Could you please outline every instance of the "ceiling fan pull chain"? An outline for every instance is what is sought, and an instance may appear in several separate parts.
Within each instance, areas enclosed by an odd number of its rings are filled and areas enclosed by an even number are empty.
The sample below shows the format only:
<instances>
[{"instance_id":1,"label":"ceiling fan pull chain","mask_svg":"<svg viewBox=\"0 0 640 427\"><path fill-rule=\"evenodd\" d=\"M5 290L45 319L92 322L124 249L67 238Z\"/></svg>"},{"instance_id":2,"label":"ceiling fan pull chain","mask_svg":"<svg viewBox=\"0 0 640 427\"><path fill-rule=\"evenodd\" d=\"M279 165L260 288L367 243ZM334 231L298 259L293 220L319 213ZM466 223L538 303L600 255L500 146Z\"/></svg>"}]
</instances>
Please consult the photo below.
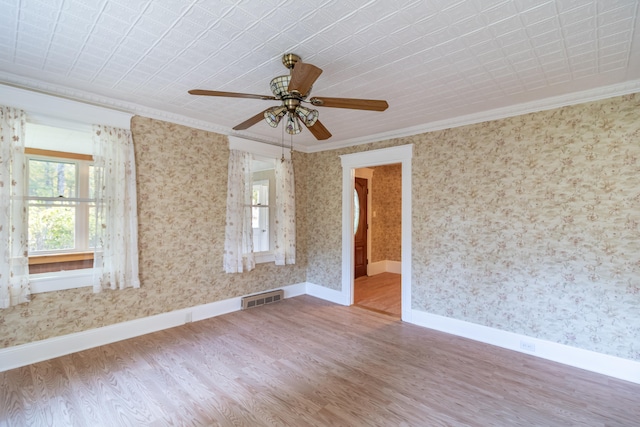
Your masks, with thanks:
<instances>
[{"instance_id":1,"label":"ceiling fan pull chain","mask_svg":"<svg viewBox=\"0 0 640 427\"><path fill-rule=\"evenodd\" d=\"M290 135L290 150L291 158L293 158L293 135ZM283 159L284 161L284 158Z\"/></svg>"}]
</instances>

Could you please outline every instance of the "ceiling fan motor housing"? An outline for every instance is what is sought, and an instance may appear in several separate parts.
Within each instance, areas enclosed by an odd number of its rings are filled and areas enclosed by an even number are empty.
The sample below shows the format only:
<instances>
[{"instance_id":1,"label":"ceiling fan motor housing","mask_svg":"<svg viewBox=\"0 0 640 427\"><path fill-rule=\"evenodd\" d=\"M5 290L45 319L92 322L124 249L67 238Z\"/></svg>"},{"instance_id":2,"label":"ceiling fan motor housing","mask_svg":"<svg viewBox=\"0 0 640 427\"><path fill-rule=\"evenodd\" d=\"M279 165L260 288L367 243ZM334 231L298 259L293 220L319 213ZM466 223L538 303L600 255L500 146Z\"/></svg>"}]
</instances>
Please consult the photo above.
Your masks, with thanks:
<instances>
[{"instance_id":1,"label":"ceiling fan motor housing","mask_svg":"<svg viewBox=\"0 0 640 427\"><path fill-rule=\"evenodd\" d=\"M282 62L285 67L292 70L296 62L300 61L301 59L298 55L291 53L287 53L289 54L284 54L282 58Z\"/></svg>"},{"instance_id":2,"label":"ceiling fan motor housing","mask_svg":"<svg viewBox=\"0 0 640 427\"><path fill-rule=\"evenodd\" d=\"M285 94L282 99L284 105L287 109L288 111L292 112L296 110L296 108L300 105L301 101L301 97L297 94L294 92L289 94Z\"/></svg>"}]
</instances>

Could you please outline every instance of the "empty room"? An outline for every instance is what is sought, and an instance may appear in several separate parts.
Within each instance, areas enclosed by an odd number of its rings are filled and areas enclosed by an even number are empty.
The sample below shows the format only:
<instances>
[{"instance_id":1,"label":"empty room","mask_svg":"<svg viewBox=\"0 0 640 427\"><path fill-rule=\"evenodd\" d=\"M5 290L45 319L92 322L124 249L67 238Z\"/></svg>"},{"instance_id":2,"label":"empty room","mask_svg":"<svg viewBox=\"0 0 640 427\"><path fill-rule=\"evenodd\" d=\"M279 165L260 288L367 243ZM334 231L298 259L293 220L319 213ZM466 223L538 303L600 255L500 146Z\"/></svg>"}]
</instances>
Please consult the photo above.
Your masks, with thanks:
<instances>
[{"instance_id":1,"label":"empty room","mask_svg":"<svg viewBox=\"0 0 640 427\"><path fill-rule=\"evenodd\" d=\"M640 5L637 0L324 1L3 0L0 17L0 290L0 426L238 425L255 426L640 426Z\"/></svg>"}]
</instances>

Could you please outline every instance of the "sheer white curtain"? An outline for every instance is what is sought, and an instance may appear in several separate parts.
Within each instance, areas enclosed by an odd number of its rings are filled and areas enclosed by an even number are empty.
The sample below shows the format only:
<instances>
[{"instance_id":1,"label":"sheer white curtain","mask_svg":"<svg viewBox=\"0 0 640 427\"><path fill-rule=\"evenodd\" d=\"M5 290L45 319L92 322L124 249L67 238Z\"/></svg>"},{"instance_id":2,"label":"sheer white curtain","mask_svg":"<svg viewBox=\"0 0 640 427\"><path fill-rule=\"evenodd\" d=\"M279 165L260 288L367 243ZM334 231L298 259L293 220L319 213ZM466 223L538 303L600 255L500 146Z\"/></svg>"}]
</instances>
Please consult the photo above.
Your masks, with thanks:
<instances>
[{"instance_id":1,"label":"sheer white curtain","mask_svg":"<svg viewBox=\"0 0 640 427\"><path fill-rule=\"evenodd\" d=\"M275 239L275 248L274 252L276 265L295 264L296 250L296 225L294 171L293 164L291 159L283 159L281 160L276 160L275 174L276 192L276 207L275 216L276 220Z\"/></svg>"},{"instance_id":2,"label":"sheer white curtain","mask_svg":"<svg viewBox=\"0 0 640 427\"><path fill-rule=\"evenodd\" d=\"M0 308L4 308L30 301L30 291L28 273L28 223L27 206L25 201L27 176L26 159L24 153L26 114L21 110L0 105L0 246L3 254L0 266Z\"/></svg>"},{"instance_id":3,"label":"sheer white curtain","mask_svg":"<svg viewBox=\"0 0 640 427\"><path fill-rule=\"evenodd\" d=\"M96 212L96 243L94 259L93 288L95 293L105 289L122 289L130 287L139 288L138 258L137 215L135 159L132 137L130 131L101 125L94 125L93 129Z\"/></svg>"},{"instance_id":4,"label":"sheer white curtain","mask_svg":"<svg viewBox=\"0 0 640 427\"><path fill-rule=\"evenodd\" d=\"M225 273L239 273L252 270L256 267L253 252L252 216L251 214L252 192L251 154L243 151L231 149L228 166L227 205L223 264Z\"/></svg>"}]
</instances>

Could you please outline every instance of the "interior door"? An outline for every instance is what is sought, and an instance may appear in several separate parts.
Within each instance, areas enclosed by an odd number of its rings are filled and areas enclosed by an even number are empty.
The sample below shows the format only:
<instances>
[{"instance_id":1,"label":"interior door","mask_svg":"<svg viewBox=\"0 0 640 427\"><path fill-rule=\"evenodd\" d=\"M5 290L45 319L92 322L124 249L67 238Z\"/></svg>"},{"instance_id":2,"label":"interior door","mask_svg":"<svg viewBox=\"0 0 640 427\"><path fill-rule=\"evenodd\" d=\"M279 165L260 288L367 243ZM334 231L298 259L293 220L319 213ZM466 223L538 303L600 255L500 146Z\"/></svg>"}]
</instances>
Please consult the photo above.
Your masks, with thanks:
<instances>
[{"instance_id":1,"label":"interior door","mask_svg":"<svg viewBox=\"0 0 640 427\"><path fill-rule=\"evenodd\" d=\"M354 206L354 229L355 233L354 242L354 278L358 278L367 274L367 231L368 227L367 220L367 205L368 179L355 177Z\"/></svg>"}]
</instances>

